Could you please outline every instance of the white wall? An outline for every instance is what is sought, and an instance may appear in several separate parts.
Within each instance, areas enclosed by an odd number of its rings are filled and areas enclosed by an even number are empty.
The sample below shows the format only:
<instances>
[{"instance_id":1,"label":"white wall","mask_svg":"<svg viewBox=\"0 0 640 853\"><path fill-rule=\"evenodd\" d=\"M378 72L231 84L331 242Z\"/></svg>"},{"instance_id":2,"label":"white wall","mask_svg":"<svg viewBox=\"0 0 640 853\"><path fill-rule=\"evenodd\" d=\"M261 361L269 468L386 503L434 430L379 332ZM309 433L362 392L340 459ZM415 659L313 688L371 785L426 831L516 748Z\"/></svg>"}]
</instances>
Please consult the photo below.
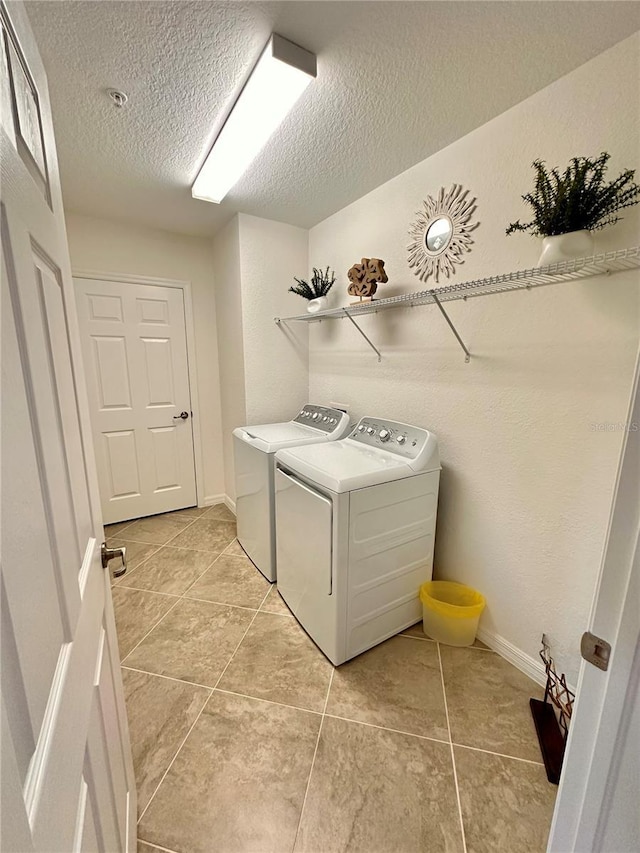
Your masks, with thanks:
<instances>
[{"instance_id":1,"label":"white wall","mask_svg":"<svg viewBox=\"0 0 640 853\"><path fill-rule=\"evenodd\" d=\"M204 500L219 498L224 494L223 457L220 447L221 421L215 298L213 280L213 254L209 240L70 213L66 213L68 239L73 270L91 270L163 278L187 280L191 282L197 363L197 378L204 478Z\"/></svg>"},{"instance_id":2,"label":"white wall","mask_svg":"<svg viewBox=\"0 0 640 853\"><path fill-rule=\"evenodd\" d=\"M239 214L239 225L242 292L242 306L247 414L247 423L268 423L291 419L308 399L308 328L306 324L290 327L275 325L274 318L296 312L303 313L307 302L287 291L294 282L294 276L303 277L308 263L308 230L247 215Z\"/></svg>"},{"instance_id":3,"label":"white wall","mask_svg":"<svg viewBox=\"0 0 640 853\"><path fill-rule=\"evenodd\" d=\"M215 238L213 246L216 291L221 400L225 485L225 494L235 502L235 490L233 472L233 452L232 431L237 426L246 424L246 406L244 354L242 320L242 304L239 235L239 223L236 215Z\"/></svg>"},{"instance_id":4,"label":"white wall","mask_svg":"<svg viewBox=\"0 0 640 853\"><path fill-rule=\"evenodd\" d=\"M218 314L217 318L220 358L226 495L235 501L232 431L236 426L289 420L308 398L308 331L305 324L293 329L277 326L273 318L293 312L292 300L303 301L287 293L295 275L304 276L308 262L308 230L251 216L239 214L214 239L214 256ZM304 304L297 304L297 311L304 310Z\"/></svg>"},{"instance_id":5,"label":"white wall","mask_svg":"<svg viewBox=\"0 0 640 853\"><path fill-rule=\"evenodd\" d=\"M381 365L347 321L327 322L311 327L310 398L321 403L336 399L350 403L353 415L376 414L428 426L439 435L443 465L435 570L438 577L466 581L486 594L488 605L482 624L489 637L502 638L536 661L542 632L549 634L558 664L573 680L577 674L579 640L586 623L601 555L622 437L621 431L595 431L591 424L623 421L627 410L639 328L638 274L628 273L604 278L450 304L446 307L474 356L468 364L435 307L405 309L362 318L363 328L384 352ZM536 239L523 235L504 237L507 223L527 213L519 197L532 186L531 162L539 157L561 166L572 156L611 152L610 177L639 163L638 36L633 36L310 230L309 265L336 268L341 284L334 286L333 304L348 304L346 271L362 256L384 257L390 281L378 290L381 297L424 288L406 264L407 231L425 196L453 183L462 183L478 200L476 242L456 276L458 281L534 266L541 247ZM626 211L625 221L598 238L602 250L638 243L638 210Z\"/></svg>"}]
</instances>

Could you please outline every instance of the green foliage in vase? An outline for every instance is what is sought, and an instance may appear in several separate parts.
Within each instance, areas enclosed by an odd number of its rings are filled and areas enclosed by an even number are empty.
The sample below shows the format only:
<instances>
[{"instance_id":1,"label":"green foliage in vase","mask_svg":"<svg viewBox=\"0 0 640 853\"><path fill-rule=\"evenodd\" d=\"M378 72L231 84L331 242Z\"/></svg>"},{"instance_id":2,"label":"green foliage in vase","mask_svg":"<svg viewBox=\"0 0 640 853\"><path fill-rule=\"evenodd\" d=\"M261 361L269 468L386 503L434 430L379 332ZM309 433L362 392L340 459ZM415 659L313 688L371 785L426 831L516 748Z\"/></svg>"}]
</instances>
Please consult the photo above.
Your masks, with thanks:
<instances>
[{"instance_id":1,"label":"green foliage in vase","mask_svg":"<svg viewBox=\"0 0 640 853\"><path fill-rule=\"evenodd\" d=\"M310 283L303 279L294 278L297 284L289 288L289 291L301 296L308 300L316 299L322 296L326 296L335 282L335 275L333 271L329 272L329 267L324 271L314 268Z\"/></svg>"},{"instance_id":2,"label":"green foliage in vase","mask_svg":"<svg viewBox=\"0 0 640 853\"><path fill-rule=\"evenodd\" d=\"M626 170L615 180L607 183L604 178L610 154L603 152L595 159L580 157L574 158L562 174L555 168L548 171L543 160L537 160L532 164L536 174L534 190L521 197L533 209L533 221L523 224L519 220L510 224L506 231L507 236L518 231L544 237L563 234L579 230L595 231L617 222L621 217L615 215L618 211L640 203L640 187L633 182L635 170Z\"/></svg>"}]
</instances>

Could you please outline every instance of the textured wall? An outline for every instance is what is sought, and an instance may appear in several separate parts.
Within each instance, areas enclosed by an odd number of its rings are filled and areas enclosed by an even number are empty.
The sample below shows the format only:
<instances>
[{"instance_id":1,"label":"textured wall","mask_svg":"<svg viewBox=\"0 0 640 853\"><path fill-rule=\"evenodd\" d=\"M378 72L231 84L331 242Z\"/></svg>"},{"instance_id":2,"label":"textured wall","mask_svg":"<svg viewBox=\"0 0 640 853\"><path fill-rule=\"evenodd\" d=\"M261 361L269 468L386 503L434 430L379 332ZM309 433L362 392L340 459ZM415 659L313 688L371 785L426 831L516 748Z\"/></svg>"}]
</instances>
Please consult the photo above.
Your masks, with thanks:
<instances>
[{"instance_id":1,"label":"textured wall","mask_svg":"<svg viewBox=\"0 0 640 853\"><path fill-rule=\"evenodd\" d=\"M153 229L67 213L66 218L68 239L73 270L91 270L163 278L187 280L191 282L197 364L197 379L199 399L205 499L224 493L223 462L219 444L221 431L220 398L218 371L218 350L216 336L216 311L213 282L213 255L209 241Z\"/></svg>"},{"instance_id":2,"label":"textured wall","mask_svg":"<svg viewBox=\"0 0 640 853\"><path fill-rule=\"evenodd\" d=\"M591 424L622 421L627 411L632 373L638 348L639 310L638 273L627 274L450 304L447 308L474 356L469 365L434 307L398 310L364 318L361 325L384 352L381 365L348 321L327 322L311 328L310 397L322 403L334 399L350 402L354 416L373 413L433 428L440 438L443 469L436 554L436 575L469 583L486 594L488 604L482 626L535 659L542 631L549 633L559 665L574 679L577 671L579 639L586 623L600 562L622 437L621 431L595 431ZM611 176L624 167L639 167L638 58L640 39L636 36L617 46L311 229L309 265L335 267L346 285L346 270L363 255L385 257L390 283L381 287L380 297L422 288L406 263L407 230L424 196L457 181L478 197L476 243L454 279L461 281L534 265L541 247L531 236L504 237L505 225L526 213L519 197L531 186L531 161L540 156L553 165L565 163L572 156L611 151ZM638 243L638 208L598 240L602 250ZM334 288L333 304L347 304L346 287Z\"/></svg>"},{"instance_id":3,"label":"textured wall","mask_svg":"<svg viewBox=\"0 0 640 853\"><path fill-rule=\"evenodd\" d=\"M296 329L278 328L273 318L304 309L303 301L286 292L294 277L304 275L308 260L308 230L240 214L214 239L214 251L222 406L223 439L226 494L235 501L232 432L236 426L289 420L308 397L308 331L306 325Z\"/></svg>"},{"instance_id":4,"label":"textured wall","mask_svg":"<svg viewBox=\"0 0 640 853\"><path fill-rule=\"evenodd\" d=\"M242 310L247 410L247 423L265 423L289 420L308 399L308 327L304 324L278 328L273 318L306 311L306 301L288 292L294 276L303 277L308 263L308 230L247 215L239 214L242 294Z\"/></svg>"},{"instance_id":5,"label":"textured wall","mask_svg":"<svg viewBox=\"0 0 640 853\"><path fill-rule=\"evenodd\" d=\"M235 427L246 423L245 369L244 362L239 234L239 225L237 215L216 237L213 245L216 294L222 418L225 494L235 502L232 431Z\"/></svg>"}]
</instances>

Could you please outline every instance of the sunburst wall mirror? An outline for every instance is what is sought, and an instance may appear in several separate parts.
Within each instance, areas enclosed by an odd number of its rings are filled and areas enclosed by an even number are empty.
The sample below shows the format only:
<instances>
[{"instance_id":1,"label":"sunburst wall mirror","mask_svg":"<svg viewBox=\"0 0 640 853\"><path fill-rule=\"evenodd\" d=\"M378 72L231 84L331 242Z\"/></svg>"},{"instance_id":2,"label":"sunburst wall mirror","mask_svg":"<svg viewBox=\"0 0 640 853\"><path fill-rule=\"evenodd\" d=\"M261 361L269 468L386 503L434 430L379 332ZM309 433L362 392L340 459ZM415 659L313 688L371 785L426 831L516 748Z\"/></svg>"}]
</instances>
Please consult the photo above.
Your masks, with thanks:
<instances>
[{"instance_id":1,"label":"sunburst wall mirror","mask_svg":"<svg viewBox=\"0 0 640 853\"><path fill-rule=\"evenodd\" d=\"M420 280L425 281L432 275L437 283L442 272L448 277L455 272L455 265L463 262L462 254L469 251L474 240L470 233L479 225L479 221L471 221L476 208L476 197L469 198L468 191L463 189L461 185L454 184L447 190L441 188L436 199L429 195L423 204L423 210L417 213L417 217L410 229L409 234L412 239L408 247L408 263Z\"/></svg>"}]
</instances>

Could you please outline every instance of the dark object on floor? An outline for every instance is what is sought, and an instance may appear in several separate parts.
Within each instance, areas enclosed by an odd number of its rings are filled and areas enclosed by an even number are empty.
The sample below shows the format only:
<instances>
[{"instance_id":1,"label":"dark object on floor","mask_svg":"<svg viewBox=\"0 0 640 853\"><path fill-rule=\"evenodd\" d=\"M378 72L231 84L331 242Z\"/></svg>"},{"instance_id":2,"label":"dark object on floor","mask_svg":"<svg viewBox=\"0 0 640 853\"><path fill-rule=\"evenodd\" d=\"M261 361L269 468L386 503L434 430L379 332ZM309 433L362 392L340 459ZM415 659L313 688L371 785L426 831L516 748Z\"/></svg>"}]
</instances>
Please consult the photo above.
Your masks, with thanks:
<instances>
[{"instance_id":1,"label":"dark object on floor","mask_svg":"<svg viewBox=\"0 0 640 853\"><path fill-rule=\"evenodd\" d=\"M548 779L553 785L559 783L570 720L575 696L567 687L565 675L557 676L554 662L550 655L550 649L546 637L543 633L540 656L545 665L547 680L545 690L544 701L530 698L530 706ZM560 713L556 716L554 704Z\"/></svg>"}]
</instances>

